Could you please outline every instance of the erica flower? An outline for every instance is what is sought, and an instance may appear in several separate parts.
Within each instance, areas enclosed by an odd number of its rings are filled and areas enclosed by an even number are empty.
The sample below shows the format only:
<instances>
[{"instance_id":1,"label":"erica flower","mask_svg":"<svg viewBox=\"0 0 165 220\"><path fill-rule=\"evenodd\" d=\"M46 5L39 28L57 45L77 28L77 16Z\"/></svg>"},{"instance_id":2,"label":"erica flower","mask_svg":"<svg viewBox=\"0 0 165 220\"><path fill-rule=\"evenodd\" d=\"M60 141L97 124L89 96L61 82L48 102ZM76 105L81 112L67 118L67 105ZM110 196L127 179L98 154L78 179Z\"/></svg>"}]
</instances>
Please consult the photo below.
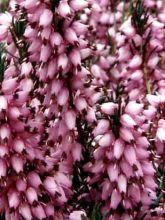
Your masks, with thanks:
<instances>
[{"instance_id":1,"label":"erica flower","mask_svg":"<svg viewBox=\"0 0 165 220\"><path fill-rule=\"evenodd\" d=\"M18 0L10 0L8 11L0 15L0 137L0 214L5 214L6 219L35 219L78 220L90 218L91 212L99 204L99 217L106 214L105 218L110 220L148 219L163 218L162 196L164 192L163 181L159 176L164 172L163 163L165 134L164 108L165 100L164 95L165 89L164 74L165 66L164 43L165 39L164 16L164 5L160 1L148 0L133 2L131 6L128 1L88 0L62 0L58 1Z\"/></svg>"}]
</instances>

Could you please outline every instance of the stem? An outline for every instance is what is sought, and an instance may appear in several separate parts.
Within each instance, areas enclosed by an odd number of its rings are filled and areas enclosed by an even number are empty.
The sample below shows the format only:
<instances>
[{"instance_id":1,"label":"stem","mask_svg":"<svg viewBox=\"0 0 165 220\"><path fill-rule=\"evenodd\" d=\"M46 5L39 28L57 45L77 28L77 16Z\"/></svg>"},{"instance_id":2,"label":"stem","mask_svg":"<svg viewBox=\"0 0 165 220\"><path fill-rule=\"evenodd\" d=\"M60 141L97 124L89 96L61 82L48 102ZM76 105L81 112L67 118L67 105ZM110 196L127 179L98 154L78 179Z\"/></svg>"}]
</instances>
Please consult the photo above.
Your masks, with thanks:
<instances>
[{"instance_id":1,"label":"stem","mask_svg":"<svg viewBox=\"0 0 165 220\"><path fill-rule=\"evenodd\" d=\"M151 94L151 84L149 79L148 78L148 71L145 65L144 70L144 78L146 86L147 92L149 94Z\"/></svg>"},{"instance_id":2,"label":"stem","mask_svg":"<svg viewBox=\"0 0 165 220\"><path fill-rule=\"evenodd\" d=\"M114 28L116 34L117 32L117 26L116 17L116 13L114 11Z\"/></svg>"},{"instance_id":3,"label":"stem","mask_svg":"<svg viewBox=\"0 0 165 220\"><path fill-rule=\"evenodd\" d=\"M124 22L126 13L125 14L126 6L126 0L123 0L124 4L123 5L123 12L121 20L121 24L122 23Z\"/></svg>"}]
</instances>

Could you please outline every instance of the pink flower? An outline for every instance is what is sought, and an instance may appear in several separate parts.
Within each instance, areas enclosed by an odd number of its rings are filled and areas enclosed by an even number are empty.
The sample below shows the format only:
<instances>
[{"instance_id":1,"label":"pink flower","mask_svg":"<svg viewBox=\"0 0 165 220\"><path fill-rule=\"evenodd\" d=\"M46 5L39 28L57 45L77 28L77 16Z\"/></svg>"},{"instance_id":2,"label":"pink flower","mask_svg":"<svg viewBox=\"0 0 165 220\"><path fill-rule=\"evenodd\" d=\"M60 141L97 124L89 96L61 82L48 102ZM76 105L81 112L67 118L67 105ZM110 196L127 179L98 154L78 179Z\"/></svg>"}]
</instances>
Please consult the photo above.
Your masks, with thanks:
<instances>
[{"instance_id":1,"label":"pink flower","mask_svg":"<svg viewBox=\"0 0 165 220\"><path fill-rule=\"evenodd\" d=\"M58 7L58 12L60 15L61 16L65 18L66 17L70 17L71 15L71 9L68 3L66 2L68 1L60 1L60 3Z\"/></svg>"},{"instance_id":2,"label":"pink flower","mask_svg":"<svg viewBox=\"0 0 165 220\"><path fill-rule=\"evenodd\" d=\"M80 220L91 216L90 210L94 209L94 204L100 204L100 215L109 212L107 219L120 220L139 219L143 216L147 219L152 218L149 209L156 199L158 193L163 192L156 178L155 166L161 173L164 149L164 134L165 124L164 117L165 91L164 72L165 68L164 57L164 33L163 14L165 9L163 3L152 0L134 3L130 12L128 2L101 0L62 0L53 2L48 0L43 1L33 0L10 0L8 12L0 15L0 40L4 48L0 52L1 69L0 120L0 209L7 219L31 219ZM161 217L162 205L160 202L158 212ZM24 25L25 31L19 28Z\"/></svg>"},{"instance_id":3,"label":"pink flower","mask_svg":"<svg viewBox=\"0 0 165 220\"><path fill-rule=\"evenodd\" d=\"M129 128L133 128L136 124L136 123L133 119L129 114L123 114L121 117L121 121L122 125Z\"/></svg>"},{"instance_id":4,"label":"pink flower","mask_svg":"<svg viewBox=\"0 0 165 220\"><path fill-rule=\"evenodd\" d=\"M117 139L114 144L114 157L115 155L116 159L119 159L123 153L125 148L125 144L123 140L121 139Z\"/></svg>"},{"instance_id":5,"label":"pink flower","mask_svg":"<svg viewBox=\"0 0 165 220\"><path fill-rule=\"evenodd\" d=\"M121 174L118 178L118 186L120 193L124 192L125 194L127 190L127 180L125 176Z\"/></svg>"},{"instance_id":6,"label":"pink flower","mask_svg":"<svg viewBox=\"0 0 165 220\"><path fill-rule=\"evenodd\" d=\"M7 166L6 162L2 159L0 159L0 163L1 167L0 172L0 177L5 177L7 173Z\"/></svg>"},{"instance_id":7,"label":"pink flower","mask_svg":"<svg viewBox=\"0 0 165 220\"><path fill-rule=\"evenodd\" d=\"M71 130L75 128L76 126L76 115L74 111L70 110L71 111L67 111L65 114L65 120L67 127Z\"/></svg>"},{"instance_id":8,"label":"pink flower","mask_svg":"<svg viewBox=\"0 0 165 220\"><path fill-rule=\"evenodd\" d=\"M50 10L46 9L45 9L40 17L39 25L45 27L51 24L53 18L53 14Z\"/></svg>"},{"instance_id":9,"label":"pink flower","mask_svg":"<svg viewBox=\"0 0 165 220\"><path fill-rule=\"evenodd\" d=\"M105 103L104 102L101 106L101 109L105 114L112 115L117 107L117 105L113 103L109 102Z\"/></svg>"},{"instance_id":10,"label":"pink flower","mask_svg":"<svg viewBox=\"0 0 165 220\"><path fill-rule=\"evenodd\" d=\"M81 220L82 216L86 216L86 213L83 211L73 211L69 216L69 220Z\"/></svg>"},{"instance_id":11,"label":"pink flower","mask_svg":"<svg viewBox=\"0 0 165 220\"><path fill-rule=\"evenodd\" d=\"M115 189L114 189L111 196L111 204L110 205L112 209L116 209L121 200L121 194Z\"/></svg>"},{"instance_id":12,"label":"pink flower","mask_svg":"<svg viewBox=\"0 0 165 220\"><path fill-rule=\"evenodd\" d=\"M135 55L131 60L129 64L129 67L135 69L139 67L140 67L141 63L142 65L142 60L140 56L139 55Z\"/></svg>"},{"instance_id":13,"label":"pink flower","mask_svg":"<svg viewBox=\"0 0 165 220\"><path fill-rule=\"evenodd\" d=\"M23 171L23 162L22 158L21 158L17 156L12 156L11 161L12 166L14 170L18 173L21 173L19 172Z\"/></svg>"},{"instance_id":14,"label":"pink flower","mask_svg":"<svg viewBox=\"0 0 165 220\"><path fill-rule=\"evenodd\" d=\"M81 2L78 0L72 0L70 3L71 7L76 11L82 10L86 8L87 6L88 8L88 2L86 0L82 0Z\"/></svg>"},{"instance_id":15,"label":"pink flower","mask_svg":"<svg viewBox=\"0 0 165 220\"><path fill-rule=\"evenodd\" d=\"M71 28L67 28L65 31L65 37L68 42L72 44L78 45L79 44L78 39L78 38L75 31Z\"/></svg>"},{"instance_id":16,"label":"pink flower","mask_svg":"<svg viewBox=\"0 0 165 220\"><path fill-rule=\"evenodd\" d=\"M28 202L31 204L35 204L33 203L38 202L38 197L37 193L35 189L31 187L30 187L29 188L28 187L26 191L26 195Z\"/></svg>"},{"instance_id":17,"label":"pink flower","mask_svg":"<svg viewBox=\"0 0 165 220\"><path fill-rule=\"evenodd\" d=\"M6 100L5 96L0 96L0 111L7 110L8 106L7 100Z\"/></svg>"},{"instance_id":18,"label":"pink flower","mask_svg":"<svg viewBox=\"0 0 165 220\"><path fill-rule=\"evenodd\" d=\"M109 133L108 133L106 134L105 134L101 137L99 141L99 145L102 147L107 147L111 145L113 140L113 136Z\"/></svg>"},{"instance_id":19,"label":"pink flower","mask_svg":"<svg viewBox=\"0 0 165 220\"><path fill-rule=\"evenodd\" d=\"M32 215L29 205L25 203L24 203L20 205L19 210L19 211L23 218L27 219L32 220Z\"/></svg>"},{"instance_id":20,"label":"pink flower","mask_svg":"<svg viewBox=\"0 0 165 220\"><path fill-rule=\"evenodd\" d=\"M19 197L19 196L18 192L11 190L10 190L8 194L8 198L9 206L12 210L12 208L16 209L18 206L20 202Z\"/></svg>"},{"instance_id":21,"label":"pink flower","mask_svg":"<svg viewBox=\"0 0 165 220\"><path fill-rule=\"evenodd\" d=\"M107 169L108 174L109 178L111 181L112 182L117 181L118 180L119 170L117 165L114 165L112 164L108 166Z\"/></svg>"}]
</instances>

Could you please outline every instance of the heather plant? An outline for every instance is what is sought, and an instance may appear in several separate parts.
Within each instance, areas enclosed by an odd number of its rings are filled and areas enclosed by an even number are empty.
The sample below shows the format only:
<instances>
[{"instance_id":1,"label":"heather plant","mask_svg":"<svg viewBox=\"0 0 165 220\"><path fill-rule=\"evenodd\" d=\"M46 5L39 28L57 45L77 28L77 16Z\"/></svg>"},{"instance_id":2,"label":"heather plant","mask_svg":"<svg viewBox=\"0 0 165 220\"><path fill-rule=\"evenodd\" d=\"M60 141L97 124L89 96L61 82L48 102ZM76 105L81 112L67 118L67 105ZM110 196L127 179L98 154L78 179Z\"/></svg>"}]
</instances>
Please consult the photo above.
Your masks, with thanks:
<instances>
[{"instance_id":1,"label":"heather plant","mask_svg":"<svg viewBox=\"0 0 165 220\"><path fill-rule=\"evenodd\" d=\"M132 1L92 0L11 0L1 2L0 27L0 213L3 219L10 220L24 219L29 220L129 220L163 220L165 216L164 198L165 194L165 122L164 118L165 98L165 80L164 76L165 66L165 6L163 0L136 0Z\"/></svg>"}]
</instances>

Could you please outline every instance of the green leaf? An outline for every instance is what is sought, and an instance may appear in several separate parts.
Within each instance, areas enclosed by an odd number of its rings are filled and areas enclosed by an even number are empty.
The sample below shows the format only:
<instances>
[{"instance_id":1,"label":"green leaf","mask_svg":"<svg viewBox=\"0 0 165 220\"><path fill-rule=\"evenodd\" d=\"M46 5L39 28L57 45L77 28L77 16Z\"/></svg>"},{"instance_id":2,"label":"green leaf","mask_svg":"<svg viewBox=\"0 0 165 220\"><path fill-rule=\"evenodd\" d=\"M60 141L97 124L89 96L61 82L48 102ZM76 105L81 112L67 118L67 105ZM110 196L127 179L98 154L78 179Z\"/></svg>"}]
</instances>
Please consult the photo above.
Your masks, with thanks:
<instances>
[{"instance_id":1,"label":"green leaf","mask_svg":"<svg viewBox=\"0 0 165 220\"><path fill-rule=\"evenodd\" d=\"M19 52L19 59L21 63L27 56L27 53L28 43L25 41L23 36L26 28L27 20L27 16L25 11L23 10L22 10L19 15L19 17L15 20L13 17L12 26L10 29L11 34L16 47L17 47L17 48Z\"/></svg>"},{"instance_id":2,"label":"green leaf","mask_svg":"<svg viewBox=\"0 0 165 220\"><path fill-rule=\"evenodd\" d=\"M21 38L23 35L25 31L26 27L26 16L24 12L22 12L19 18L19 19L14 22L15 33L17 37L17 38Z\"/></svg>"},{"instance_id":3,"label":"green leaf","mask_svg":"<svg viewBox=\"0 0 165 220\"><path fill-rule=\"evenodd\" d=\"M0 82L3 81L4 74L6 67L7 64L5 51L4 44L2 43L0 43Z\"/></svg>"},{"instance_id":4,"label":"green leaf","mask_svg":"<svg viewBox=\"0 0 165 220\"><path fill-rule=\"evenodd\" d=\"M109 215L109 211L105 212L105 214L103 216L102 220L106 220L106 219Z\"/></svg>"},{"instance_id":5,"label":"green leaf","mask_svg":"<svg viewBox=\"0 0 165 220\"><path fill-rule=\"evenodd\" d=\"M136 5L134 6L132 5L131 13L132 15L132 23L136 29L137 33L142 36L144 34L149 15L148 14L148 9L146 9L142 1L143 0L137 0Z\"/></svg>"},{"instance_id":6,"label":"green leaf","mask_svg":"<svg viewBox=\"0 0 165 220\"><path fill-rule=\"evenodd\" d=\"M101 214L101 209L100 211L101 207L101 204L96 204L93 209L92 212L91 217L90 215L90 220L101 220L102 219Z\"/></svg>"}]
</instances>

